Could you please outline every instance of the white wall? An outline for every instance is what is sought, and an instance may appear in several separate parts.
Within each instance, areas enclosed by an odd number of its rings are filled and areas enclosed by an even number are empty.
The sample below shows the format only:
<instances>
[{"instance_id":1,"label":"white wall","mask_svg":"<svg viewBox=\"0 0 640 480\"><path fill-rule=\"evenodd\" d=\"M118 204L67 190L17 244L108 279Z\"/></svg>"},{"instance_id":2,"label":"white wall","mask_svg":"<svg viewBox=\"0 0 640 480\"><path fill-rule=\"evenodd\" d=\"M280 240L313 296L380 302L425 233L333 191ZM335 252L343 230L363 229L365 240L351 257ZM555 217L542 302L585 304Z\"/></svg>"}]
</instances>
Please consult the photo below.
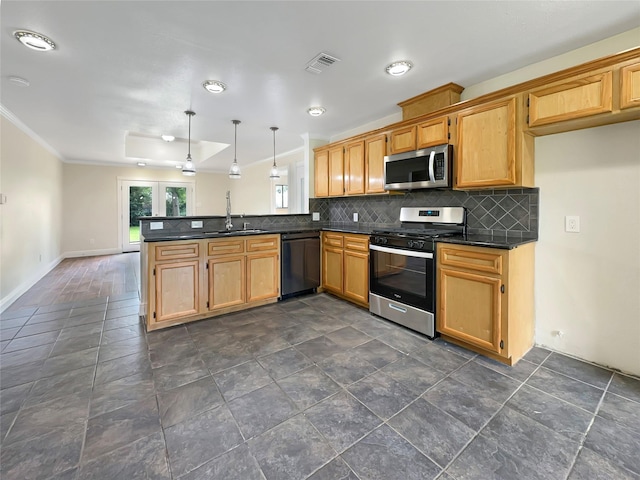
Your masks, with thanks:
<instances>
[{"instance_id":1,"label":"white wall","mask_svg":"<svg viewBox=\"0 0 640 480\"><path fill-rule=\"evenodd\" d=\"M64 207L62 248L64 253L73 255L114 253L122 250L118 236L118 179L160 181L184 181L190 177L184 177L178 170L103 166L65 163L62 182L64 194ZM195 177L195 215L224 215L226 206L225 194L228 180L227 175L199 172Z\"/></svg>"},{"instance_id":2,"label":"white wall","mask_svg":"<svg viewBox=\"0 0 640 480\"><path fill-rule=\"evenodd\" d=\"M0 206L0 311L7 307L58 263L62 257L61 237L62 225L62 163L59 158L2 115L0 123L2 139L0 152L0 192L7 196L7 203Z\"/></svg>"},{"instance_id":3,"label":"white wall","mask_svg":"<svg viewBox=\"0 0 640 480\"><path fill-rule=\"evenodd\" d=\"M536 343L591 361L640 375L640 121L637 121L536 138L536 184L540 189L540 235L536 250ZM564 215L580 215L580 233L564 232Z\"/></svg>"}]
</instances>

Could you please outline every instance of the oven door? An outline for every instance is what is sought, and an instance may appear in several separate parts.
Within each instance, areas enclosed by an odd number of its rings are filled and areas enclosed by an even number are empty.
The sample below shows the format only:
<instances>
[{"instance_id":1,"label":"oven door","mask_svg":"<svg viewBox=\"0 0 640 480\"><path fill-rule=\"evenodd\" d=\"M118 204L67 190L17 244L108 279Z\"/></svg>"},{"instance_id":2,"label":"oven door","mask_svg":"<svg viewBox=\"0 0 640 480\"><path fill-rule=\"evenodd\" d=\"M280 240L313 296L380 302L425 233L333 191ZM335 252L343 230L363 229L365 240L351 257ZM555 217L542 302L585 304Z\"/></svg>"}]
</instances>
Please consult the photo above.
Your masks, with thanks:
<instances>
[{"instance_id":1,"label":"oven door","mask_svg":"<svg viewBox=\"0 0 640 480\"><path fill-rule=\"evenodd\" d=\"M435 283L435 269L434 254L431 252L415 251L375 245L370 245L370 290L373 294L432 313L434 312Z\"/></svg>"}]
</instances>

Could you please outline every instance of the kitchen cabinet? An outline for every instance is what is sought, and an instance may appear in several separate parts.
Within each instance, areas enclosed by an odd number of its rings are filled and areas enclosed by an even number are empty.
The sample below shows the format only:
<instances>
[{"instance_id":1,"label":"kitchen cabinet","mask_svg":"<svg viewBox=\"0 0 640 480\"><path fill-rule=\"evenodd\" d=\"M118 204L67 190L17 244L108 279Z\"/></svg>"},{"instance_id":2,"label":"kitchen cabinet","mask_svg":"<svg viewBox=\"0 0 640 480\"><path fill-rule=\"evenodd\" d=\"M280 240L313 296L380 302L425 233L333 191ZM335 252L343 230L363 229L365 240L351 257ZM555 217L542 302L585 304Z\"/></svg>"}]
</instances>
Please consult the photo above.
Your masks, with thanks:
<instances>
[{"instance_id":1,"label":"kitchen cabinet","mask_svg":"<svg viewBox=\"0 0 640 480\"><path fill-rule=\"evenodd\" d=\"M328 181L329 185L328 190L329 196L341 196L345 194L344 183L344 146L342 144L331 147L328 151Z\"/></svg>"},{"instance_id":2,"label":"kitchen cabinet","mask_svg":"<svg viewBox=\"0 0 640 480\"><path fill-rule=\"evenodd\" d=\"M640 107L640 62L625 66L620 69L620 109L626 109L634 107Z\"/></svg>"},{"instance_id":3,"label":"kitchen cabinet","mask_svg":"<svg viewBox=\"0 0 640 480\"><path fill-rule=\"evenodd\" d=\"M322 232L322 287L328 291L362 306L368 307L369 301L369 252L368 245L369 239L368 235L346 234L334 232Z\"/></svg>"},{"instance_id":4,"label":"kitchen cabinet","mask_svg":"<svg viewBox=\"0 0 640 480\"><path fill-rule=\"evenodd\" d=\"M449 143L449 118L446 116L440 117L421 123L417 125L417 149L425 148Z\"/></svg>"},{"instance_id":5,"label":"kitchen cabinet","mask_svg":"<svg viewBox=\"0 0 640 480\"><path fill-rule=\"evenodd\" d=\"M379 193L385 193L384 186L384 158L387 154L387 137L385 133L368 137L364 140L365 148L366 187L364 192L368 194Z\"/></svg>"},{"instance_id":6,"label":"kitchen cabinet","mask_svg":"<svg viewBox=\"0 0 640 480\"><path fill-rule=\"evenodd\" d=\"M345 148L344 165L344 193L348 195L361 194L365 194L365 144L364 139L346 144Z\"/></svg>"},{"instance_id":7,"label":"kitchen cabinet","mask_svg":"<svg viewBox=\"0 0 640 480\"><path fill-rule=\"evenodd\" d=\"M323 149L315 151L314 173L315 191L315 197L329 197L329 154L328 149Z\"/></svg>"},{"instance_id":8,"label":"kitchen cabinet","mask_svg":"<svg viewBox=\"0 0 640 480\"><path fill-rule=\"evenodd\" d=\"M170 244L157 245L151 248L150 254L153 255L150 271L152 279L148 284L151 291L147 297L151 305L152 314L148 320L158 329L164 324L173 324L201 312L200 295L200 244L196 241L183 241Z\"/></svg>"},{"instance_id":9,"label":"kitchen cabinet","mask_svg":"<svg viewBox=\"0 0 640 480\"><path fill-rule=\"evenodd\" d=\"M209 257L207 261L208 277L208 309L213 310L244 304L246 300L246 270L245 266L246 258L244 246L245 238L230 238L228 239L217 239L208 241L208 253Z\"/></svg>"},{"instance_id":10,"label":"kitchen cabinet","mask_svg":"<svg viewBox=\"0 0 640 480\"><path fill-rule=\"evenodd\" d=\"M534 243L526 244L511 250L439 243L437 247L437 330L446 339L510 365L514 364L533 346L534 334L533 301Z\"/></svg>"},{"instance_id":11,"label":"kitchen cabinet","mask_svg":"<svg viewBox=\"0 0 640 480\"><path fill-rule=\"evenodd\" d=\"M413 125L393 130L390 134L390 154L394 154L411 151L416 149L416 126Z\"/></svg>"},{"instance_id":12,"label":"kitchen cabinet","mask_svg":"<svg viewBox=\"0 0 640 480\"><path fill-rule=\"evenodd\" d=\"M528 96L529 102L529 118L528 123L530 127L571 120L612 111L612 71L608 70L594 75L576 77L551 86L531 91Z\"/></svg>"},{"instance_id":13,"label":"kitchen cabinet","mask_svg":"<svg viewBox=\"0 0 640 480\"><path fill-rule=\"evenodd\" d=\"M522 128L523 102L521 96L511 96L504 99L468 108L458 113L456 118L457 126L457 136L455 150L455 189L474 189L517 186L533 186L533 137L524 133Z\"/></svg>"},{"instance_id":14,"label":"kitchen cabinet","mask_svg":"<svg viewBox=\"0 0 640 480\"><path fill-rule=\"evenodd\" d=\"M149 331L274 302L278 299L280 291L280 236L276 234L242 235L207 239L159 242L145 242L141 251L141 263L146 274L142 282L143 314Z\"/></svg>"}]
</instances>

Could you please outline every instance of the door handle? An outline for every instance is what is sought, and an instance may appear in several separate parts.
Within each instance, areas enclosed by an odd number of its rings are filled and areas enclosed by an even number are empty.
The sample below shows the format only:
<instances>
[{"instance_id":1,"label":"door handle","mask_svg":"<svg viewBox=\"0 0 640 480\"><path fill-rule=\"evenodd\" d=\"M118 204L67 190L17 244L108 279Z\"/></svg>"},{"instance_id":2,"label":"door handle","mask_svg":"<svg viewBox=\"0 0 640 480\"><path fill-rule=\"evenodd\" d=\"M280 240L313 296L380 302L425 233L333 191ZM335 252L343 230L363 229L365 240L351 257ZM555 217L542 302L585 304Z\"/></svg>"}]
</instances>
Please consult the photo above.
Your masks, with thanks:
<instances>
[{"instance_id":1,"label":"door handle","mask_svg":"<svg viewBox=\"0 0 640 480\"><path fill-rule=\"evenodd\" d=\"M389 308L393 309L402 313L407 313L407 309L405 308L400 307L396 305L389 303Z\"/></svg>"}]
</instances>

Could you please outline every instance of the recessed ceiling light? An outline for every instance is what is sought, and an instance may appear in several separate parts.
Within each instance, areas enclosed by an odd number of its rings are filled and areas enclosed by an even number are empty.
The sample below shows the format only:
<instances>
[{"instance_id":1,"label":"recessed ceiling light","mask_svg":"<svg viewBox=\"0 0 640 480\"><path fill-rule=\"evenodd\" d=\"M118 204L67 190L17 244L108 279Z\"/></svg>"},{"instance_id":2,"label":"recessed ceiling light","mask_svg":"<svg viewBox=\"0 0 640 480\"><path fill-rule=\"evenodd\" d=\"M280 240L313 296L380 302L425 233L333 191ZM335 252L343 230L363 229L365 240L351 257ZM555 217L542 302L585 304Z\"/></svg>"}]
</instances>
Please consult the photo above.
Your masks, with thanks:
<instances>
[{"instance_id":1,"label":"recessed ceiling light","mask_svg":"<svg viewBox=\"0 0 640 480\"><path fill-rule=\"evenodd\" d=\"M161 135L162 140L166 142L172 142L175 140L175 136L171 135Z\"/></svg>"},{"instance_id":2,"label":"recessed ceiling light","mask_svg":"<svg viewBox=\"0 0 640 480\"><path fill-rule=\"evenodd\" d=\"M208 80L203 83L203 87L209 92L212 93L220 93L226 90L227 86L223 83L219 81L215 80Z\"/></svg>"},{"instance_id":3,"label":"recessed ceiling light","mask_svg":"<svg viewBox=\"0 0 640 480\"><path fill-rule=\"evenodd\" d=\"M28 80L21 77L13 76L7 77L10 82L14 84L22 87L26 87L30 86L30 82Z\"/></svg>"},{"instance_id":4,"label":"recessed ceiling light","mask_svg":"<svg viewBox=\"0 0 640 480\"><path fill-rule=\"evenodd\" d=\"M326 112L325 108L321 106L312 106L306 111L312 116L319 116Z\"/></svg>"},{"instance_id":5,"label":"recessed ceiling light","mask_svg":"<svg viewBox=\"0 0 640 480\"><path fill-rule=\"evenodd\" d=\"M146 165L146 163L142 162L137 162L137 166L141 167L145 167Z\"/></svg>"},{"instance_id":6,"label":"recessed ceiling light","mask_svg":"<svg viewBox=\"0 0 640 480\"><path fill-rule=\"evenodd\" d=\"M399 76L403 75L409 71L414 65L409 61L398 61L392 63L385 68L386 72L390 75L395 76Z\"/></svg>"},{"instance_id":7,"label":"recessed ceiling light","mask_svg":"<svg viewBox=\"0 0 640 480\"><path fill-rule=\"evenodd\" d=\"M38 33L25 30L18 30L13 33L15 38L28 48L38 51L48 51L56 49L56 44L52 40L47 37L43 35Z\"/></svg>"}]
</instances>

